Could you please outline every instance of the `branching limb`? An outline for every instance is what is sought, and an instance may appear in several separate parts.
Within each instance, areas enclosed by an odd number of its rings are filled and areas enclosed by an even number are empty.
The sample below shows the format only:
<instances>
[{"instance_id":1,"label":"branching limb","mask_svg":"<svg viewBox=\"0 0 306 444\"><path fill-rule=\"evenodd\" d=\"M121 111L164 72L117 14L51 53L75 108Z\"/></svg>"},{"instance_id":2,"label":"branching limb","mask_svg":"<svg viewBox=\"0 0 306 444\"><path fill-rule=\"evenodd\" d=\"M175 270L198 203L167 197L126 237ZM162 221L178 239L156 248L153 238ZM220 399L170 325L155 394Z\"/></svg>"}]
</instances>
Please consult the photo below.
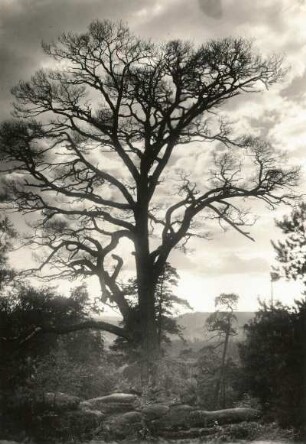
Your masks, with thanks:
<instances>
[{"instance_id":1,"label":"branching limb","mask_svg":"<svg viewBox=\"0 0 306 444\"><path fill-rule=\"evenodd\" d=\"M105 331L113 334L117 336L129 339L128 333L122 328L104 321L100 320L89 320L78 323L59 327L49 327L45 326L43 327L37 326L29 333L24 337L20 336L16 337L1 337L0 340L4 342L14 342L21 346L39 335L52 333L61 335L88 329L99 330Z\"/></svg>"}]
</instances>

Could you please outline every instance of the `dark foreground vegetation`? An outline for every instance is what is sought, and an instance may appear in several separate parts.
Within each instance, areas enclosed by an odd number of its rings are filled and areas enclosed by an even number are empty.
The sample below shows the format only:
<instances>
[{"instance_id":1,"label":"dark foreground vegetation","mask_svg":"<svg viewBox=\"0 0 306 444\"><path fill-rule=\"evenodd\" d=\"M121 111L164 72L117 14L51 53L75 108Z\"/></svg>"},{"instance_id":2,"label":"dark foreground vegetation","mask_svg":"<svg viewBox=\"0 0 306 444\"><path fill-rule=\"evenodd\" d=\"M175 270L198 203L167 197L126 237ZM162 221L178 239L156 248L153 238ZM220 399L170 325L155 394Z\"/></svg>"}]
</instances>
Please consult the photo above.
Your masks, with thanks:
<instances>
[{"instance_id":1,"label":"dark foreground vegetation","mask_svg":"<svg viewBox=\"0 0 306 444\"><path fill-rule=\"evenodd\" d=\"M131 441L193 439L224 441L267 439L300 440L305 430L305 344L306 302L301 300L292 310L279 304L273 307L264 305L245 328L244 340L235 340L235 312L216 312L209 317L203 329L203 345L185 342L180 354L168 356L169 340L163 343L164 355L158 363L154 380L144 384L141 363L127 345L113 343L111 348L105 346L101 333L89 330L60 335L51 332L29 338L26 334L36 325L50 327L73 323L77 320L86 321L92 310L99 311L90 304L86 286L75 288L69 298L60 296L51 289L35 289L22 283L9 286L0 298L1 348L1 438L38 443L78 442L124 440ZM222 333L210 340L211 329L215 334L217 326ZM233 295L222 295L222 300L233 301Z\"/></svg>"}]
</instances>

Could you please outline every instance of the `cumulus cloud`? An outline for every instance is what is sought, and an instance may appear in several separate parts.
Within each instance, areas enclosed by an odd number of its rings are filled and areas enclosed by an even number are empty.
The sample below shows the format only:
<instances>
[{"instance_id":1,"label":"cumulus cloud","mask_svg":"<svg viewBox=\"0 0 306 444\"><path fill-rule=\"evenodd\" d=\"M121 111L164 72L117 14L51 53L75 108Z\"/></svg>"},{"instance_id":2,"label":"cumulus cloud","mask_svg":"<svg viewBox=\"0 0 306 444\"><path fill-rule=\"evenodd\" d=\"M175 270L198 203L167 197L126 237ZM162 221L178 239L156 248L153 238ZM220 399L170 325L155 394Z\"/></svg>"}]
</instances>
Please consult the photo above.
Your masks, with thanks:
<instances>
[{"instance_id":1,"label":"cumulus cloud","mask_svg":"<svg viewBox=\"0 0 306 444\"><path fill-rule=\"evenodd\" d=\"M300 75L298 75L292 79L290 83L284 88L280 91L280 94L284 99L299 103L305 101L306 91L306 70Z\"/></svg>"}]
</instances>

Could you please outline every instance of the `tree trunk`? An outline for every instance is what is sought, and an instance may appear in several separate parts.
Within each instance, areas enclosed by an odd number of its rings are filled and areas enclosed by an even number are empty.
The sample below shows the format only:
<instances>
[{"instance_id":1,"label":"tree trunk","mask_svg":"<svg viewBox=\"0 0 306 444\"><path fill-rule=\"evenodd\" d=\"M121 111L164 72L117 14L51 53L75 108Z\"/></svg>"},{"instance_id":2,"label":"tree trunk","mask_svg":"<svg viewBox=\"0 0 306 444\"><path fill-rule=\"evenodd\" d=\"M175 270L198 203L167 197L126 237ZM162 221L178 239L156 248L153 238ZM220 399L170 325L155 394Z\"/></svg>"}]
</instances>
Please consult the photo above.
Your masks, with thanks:
<instances>
[{"instance_id":1,"label":"tree trunk","mask_svg":"<svg viewBox=\"0 0 306 444\"><path fill-rule=\"evenodd\" d=\"M158 291L156 295L156 297L158 300L158 309L156 314L157 324L157 328L158 344L159 350L161 353L162 333L162 322L163 308L163 304L164 300L163 299L163 295L165 275L165 270L164 270L162 275L161 276L161 281L158 287Z\"/></svg>"},{"instance_id":2,"label":"tree trunk","mask_svg":"<svg viewBox=\"0 0 306 444\"><path fill-rule=\"evenodd\" d=\"M216 384L215 391L214 400L215 398L215 405L217 409L220 405L220 392L222 388L223 385L224 388L223 401L221 405L222 408L225 408L225 380L224 382L225 374L225 363L227 352L230 334L230 322L226 333L222 355L220 370L220 374Z\"/></svg>"},{"instance_id":3,"label":"tree trunk","mask_svg":"<svg viewBox=\"0 0 306 444\"><path fill-rule=\"evenodd\" d=\"M155 308L155 302L156 280L153 276L153 265L150 257L149 246L148 219L148 212L143 204L137 216L136 223L137 232L136 255L137 287L138 285L138 299L139 317L141 337L141 358L143 365L143 377L148 383L154 376L157 361L159 357L158 336Z\"/></svg>"},{"instance_id":4,"label":"tree trunk","mask_svg":"<svg viewBox=\"0 0 306 444\"><path fill-rule=\"evenodd\" d=\"M143 385L149 388L156 385L156 373L159 356L158 333L155 309L155 284L152 279L152 273L149 267L146 267L143 262L139 267L138 282L139 314L141 337L141 352L142 374L142 379Z\"/></svg>"}]
</instances>

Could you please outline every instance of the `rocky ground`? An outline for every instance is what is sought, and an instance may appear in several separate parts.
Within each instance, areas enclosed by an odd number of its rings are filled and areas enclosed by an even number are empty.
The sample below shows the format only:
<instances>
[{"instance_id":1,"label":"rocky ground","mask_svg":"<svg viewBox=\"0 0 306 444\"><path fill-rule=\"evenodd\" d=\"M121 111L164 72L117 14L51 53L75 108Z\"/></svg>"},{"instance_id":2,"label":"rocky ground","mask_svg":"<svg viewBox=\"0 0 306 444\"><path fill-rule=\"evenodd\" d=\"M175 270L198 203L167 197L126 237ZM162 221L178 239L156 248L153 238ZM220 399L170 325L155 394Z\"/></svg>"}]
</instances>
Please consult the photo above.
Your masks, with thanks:
<instances>
[{"instance_id":1,"label":"rocky ground","mask_svg":"<svg viewBox=\"0 0 306 444\"><path fill-rule=\"evenodd\" d=\"M81 428L85 431L92 432L96 436L107 439L123 439L127 437L157 436L171 439L186 438L193 438L210 435L212 429L222 425L253 421L259 418L260 414L257 410L249 408L238 408L214 411L207 411L185 404L178 404L168 405L160 403L151 403L145 402L135 394L121 393L115 393L110 395L82 401L77 398L61 393L48 394L40 402L46 413L40 417L42 422L48 428L51 421L55 429L62 429L64 423L66 428L77 435Z\"/></svg>"},{"instance_id":2,"label":"rocky ground","mask_svg":"<svg viewBox=\"0 0 306 444\"><path fill-rule=\"evenodd\" d=\"M178 443L224 442L250 442L262 437L268 437L277 443L278 433L278 428L260 423L260 411L250 408L236 408L214 411L203 410L198 407L185 404L168 404L145 401L136 395L128 393L114 393L109 395L85 400L59 392L57 393L45 393L39 399L35 399L29 407L35 413L33 422L34 440L40 444L53 442L80 442L94 444L104 444L105 442L140 443L154 442L156 444L165 444L174 440ZM282 442L289 442L291 435L282 435ZM7 444L4 440L0 444Z\"/></svg>"}]
</instances>

